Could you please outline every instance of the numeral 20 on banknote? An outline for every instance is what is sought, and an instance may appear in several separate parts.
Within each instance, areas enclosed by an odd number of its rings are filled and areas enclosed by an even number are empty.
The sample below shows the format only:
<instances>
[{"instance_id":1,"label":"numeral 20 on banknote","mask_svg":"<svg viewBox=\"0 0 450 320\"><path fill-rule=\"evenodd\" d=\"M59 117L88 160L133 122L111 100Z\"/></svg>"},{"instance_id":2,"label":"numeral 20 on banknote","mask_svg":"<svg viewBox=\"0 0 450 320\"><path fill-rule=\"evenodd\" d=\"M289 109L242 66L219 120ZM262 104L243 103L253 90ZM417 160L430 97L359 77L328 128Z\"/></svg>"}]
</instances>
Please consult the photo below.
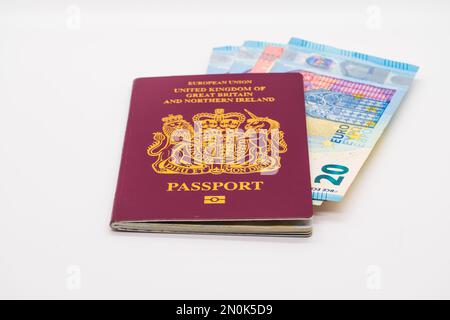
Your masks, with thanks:
<instances>
[{"instance_id":1,"label":"numeral 20 on banknote","mask_svg":"<svg viewBox=\"0 0 450 320\"><path fill-rule=\"evenodd\" d=\"M317 176L314 181L316 183L321 183L322 180L327 180L331 183L336 186L340 185L344 179L344 175L348 173L350 169L345 166L333 164L329 164L322 167L322 171L324 174Z\"/></svg>"}]
</instances>

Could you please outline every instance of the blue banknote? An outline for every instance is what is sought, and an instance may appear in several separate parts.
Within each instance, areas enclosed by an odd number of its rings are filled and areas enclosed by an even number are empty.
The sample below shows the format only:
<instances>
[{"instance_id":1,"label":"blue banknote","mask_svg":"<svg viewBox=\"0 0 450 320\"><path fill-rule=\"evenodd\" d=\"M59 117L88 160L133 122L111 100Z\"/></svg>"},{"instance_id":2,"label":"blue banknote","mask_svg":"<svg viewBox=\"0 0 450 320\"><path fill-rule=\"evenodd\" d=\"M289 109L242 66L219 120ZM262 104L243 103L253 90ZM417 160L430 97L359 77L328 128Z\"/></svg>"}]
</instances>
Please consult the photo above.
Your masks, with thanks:
<instances>
[{"instance_id":1,"label":"blue banknote","mask_svg":"<svg viewBox=\"0 0 450 320\"><path fill-rule=\"evenodd\" d=\"M243 45L240 47L239 51L235 57L233 62L229 70L229 73L249 73L257 62L266 47L271 46L280 47L284 47L285 44L257 41L245 41Z\"/></svg>"},{"instance_id":2,"label":"blue banknote","mask_svg":"<svg viewBox=\"0 0 450 320\"><path fill-rule=\"evenodd\" d=\"M239 52L240 48L239 46L224 46L218 47L213 49L209 62L207 70L207 74L221 74L228 73L230 68L232 65L238 52Z\"/></svg>"},{"instance_id":3,"label":"blue banknote","mask_svg":"<svg viewBox=\"0 0 450 320\"><path fill-rule=\"evenodd\" d=\"M282 55L273 65L269 72L300 72L304 79L305 97L313 197L315 204L319 205L324 201L341 201L360 170L409 89L419 68L410 64L337 48L293 37L287 45L253 41L248 41L240 48L231 65L227 64L224 69L229 68L227 73L249 73L262 57L262 53L267 46L279 46L284 48Z\"/></svg>"}]
</instances>

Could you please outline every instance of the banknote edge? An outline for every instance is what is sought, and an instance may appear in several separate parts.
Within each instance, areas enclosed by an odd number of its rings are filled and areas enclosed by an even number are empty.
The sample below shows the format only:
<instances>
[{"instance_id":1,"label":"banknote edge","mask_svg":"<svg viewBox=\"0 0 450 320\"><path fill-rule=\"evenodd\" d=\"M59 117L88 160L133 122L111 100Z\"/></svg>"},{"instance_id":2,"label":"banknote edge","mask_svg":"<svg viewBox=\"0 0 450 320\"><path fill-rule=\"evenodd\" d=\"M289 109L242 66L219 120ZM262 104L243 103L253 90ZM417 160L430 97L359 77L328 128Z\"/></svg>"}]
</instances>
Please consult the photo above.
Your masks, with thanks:
<instances>
[{"instance_id":1,"label":"banknote edge","mask_svg":"<svg viewBox=\"0 0 450 320\"><path fill-rule=\"evenodd\" d=\"M419 70L419 66L411 64L388 59L383 58L358 52L342 49L327 45L317 43L299 38L294 37L289 40L289 45L296 47L305 48L312 50L319 53L332 54L345 57L351 58L357 60L369 62L378 65L397 70L400 70L408 72L417 73Z\"/></svg>"}]
</instances>

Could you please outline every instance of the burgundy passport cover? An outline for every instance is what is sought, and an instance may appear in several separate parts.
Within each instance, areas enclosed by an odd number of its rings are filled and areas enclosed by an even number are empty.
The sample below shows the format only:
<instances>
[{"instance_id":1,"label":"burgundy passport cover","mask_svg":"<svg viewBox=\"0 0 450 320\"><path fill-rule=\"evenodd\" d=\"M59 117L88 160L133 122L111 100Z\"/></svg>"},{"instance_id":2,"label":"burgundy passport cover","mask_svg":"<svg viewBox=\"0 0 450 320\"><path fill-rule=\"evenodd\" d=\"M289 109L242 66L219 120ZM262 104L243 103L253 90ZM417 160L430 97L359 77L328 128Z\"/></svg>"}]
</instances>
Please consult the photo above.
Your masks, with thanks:
<instances>
[{"instance_id":1,"label":"burgundy passport cover","mask_svg":"<svg viewBox=\"0 0 450 320\"><path fill-rule=\"evenodd\" d=\"M215 221L238 220L285 220L306 219L312 216L312 206L305 112L303 82L300 74L238 74L186 76L135 79L134 84L111 223L122 221ZM203 135L209 128L221 133L228 129L256 130L274 128L279 130L278 141L279 153L269 154L268 162L280 162L278 170L270 170L265 162L244 160L237 164L226 164L217 159L224 151L211 146L205 147L205 142L217 141L212 138L200 135L204 139L188 137L177 138L173 131L182 129L188 133L198 132L200 127ZM181 141L187 142L177 161L173 157L172 148ZM197 162L192 160L195 150L205 151L207 147L210 158L197 156ZM249 153L249 146L244 150Z\"/></svg>"}]
</instances>

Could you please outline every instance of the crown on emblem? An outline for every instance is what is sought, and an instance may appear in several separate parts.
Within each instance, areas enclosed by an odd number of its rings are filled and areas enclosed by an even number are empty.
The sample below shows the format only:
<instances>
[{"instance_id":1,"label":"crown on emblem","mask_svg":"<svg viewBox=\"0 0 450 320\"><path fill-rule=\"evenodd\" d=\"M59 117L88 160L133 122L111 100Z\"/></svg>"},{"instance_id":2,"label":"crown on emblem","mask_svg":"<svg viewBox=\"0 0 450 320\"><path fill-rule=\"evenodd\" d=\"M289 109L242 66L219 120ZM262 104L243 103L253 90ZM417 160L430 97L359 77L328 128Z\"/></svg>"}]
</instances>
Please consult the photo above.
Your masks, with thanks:
<instances>
[{"instance_id":1,"label":"crown on emblem","mask_svg":"<svg viewBox=\"0 0 450 320\"><path fill-rule=\"evenodd\" d=\"M193 119L194 122L200 122L202 126L202 129L235 129L239 128L246 118L243 114L237 112L225 113L225 109L215 109L215 114L209 113L200 113L194 116Z\"/></svg>"},{"instance_id":2,"label":"crown on emblem","mask_svg":"<svg viewBox=\"0 0 450 320\"><path fill-rule=\"evenodd\" d=\"M166 117L162 118L163 122L167 124L178 122L183 120L183 116L181 115L177 115L169 114L168 117Z\"/></svg>"}]
</instances>

